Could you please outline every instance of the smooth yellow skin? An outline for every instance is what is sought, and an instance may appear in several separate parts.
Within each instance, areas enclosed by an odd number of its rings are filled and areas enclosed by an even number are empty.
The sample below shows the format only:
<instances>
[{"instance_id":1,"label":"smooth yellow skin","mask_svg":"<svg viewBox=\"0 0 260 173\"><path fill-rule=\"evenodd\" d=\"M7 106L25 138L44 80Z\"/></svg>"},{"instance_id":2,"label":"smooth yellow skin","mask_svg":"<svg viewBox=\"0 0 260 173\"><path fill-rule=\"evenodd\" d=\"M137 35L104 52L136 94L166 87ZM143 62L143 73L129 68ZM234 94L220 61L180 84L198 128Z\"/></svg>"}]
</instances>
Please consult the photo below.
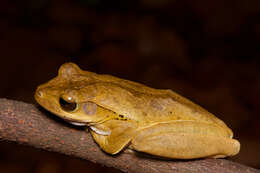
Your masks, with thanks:
<instances>
[{"instance_id":1,"label":"smooth yellow skin","mask_svg":"<svg viewBox=\"0 0 260 173\"><path fill-rule=\"evenodd\" d=\"M78 123L89 126L93 138L104 151L111 154L115 154L128 147L136 151L144 152L155 156L178 159L188 159L208 157L220 158L237 154L240 149L240 144L237 140L232 139L233 135L232 131L225 125L225 123L204 109L185 98L170 90L164 90L154 89L138 83L118 78L108 75L103 75L81 70L76 64L70 63L65 63L60 67L58 76L46 83L39 86L35 94L35 98L39 104L46 109L69 122ZM60 98L71 103L76 103L77 107L73 110L68 111L63 108L60 102Z\"/></svg>"}]
</instances>

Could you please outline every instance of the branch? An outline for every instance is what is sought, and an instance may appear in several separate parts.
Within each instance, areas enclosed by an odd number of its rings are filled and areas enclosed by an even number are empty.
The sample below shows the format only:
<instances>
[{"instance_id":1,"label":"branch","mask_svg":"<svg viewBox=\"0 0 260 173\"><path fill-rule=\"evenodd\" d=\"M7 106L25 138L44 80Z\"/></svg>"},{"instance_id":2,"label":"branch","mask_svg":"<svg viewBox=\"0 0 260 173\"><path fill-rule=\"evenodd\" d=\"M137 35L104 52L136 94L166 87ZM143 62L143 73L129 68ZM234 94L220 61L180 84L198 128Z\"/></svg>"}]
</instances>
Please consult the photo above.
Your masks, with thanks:
<instances>
[{"instance_id":1,"label":"branch","mask_svg":"<svg viewBox=\"0 0 260 173\"><path fill-rule=\"evenodd\" d=\"M170 161L149 158L147 157L142 157L136 154L123 152L115 156L108 155L101 151L88 133L82 129L71 126L49 113L30 104L4 99L0 99L0 140L14 141L21 144L29 145L34 147L65 154L81 158L110 167L113 167L119 169L124 172L135 173L174 173L180 172L184 173L189 172L212 173L216 172L237 173L247 172L248 173L260 173L258 170L224 159L206 159L183 161L178 160Z\"/></svg>"}]
</instances>

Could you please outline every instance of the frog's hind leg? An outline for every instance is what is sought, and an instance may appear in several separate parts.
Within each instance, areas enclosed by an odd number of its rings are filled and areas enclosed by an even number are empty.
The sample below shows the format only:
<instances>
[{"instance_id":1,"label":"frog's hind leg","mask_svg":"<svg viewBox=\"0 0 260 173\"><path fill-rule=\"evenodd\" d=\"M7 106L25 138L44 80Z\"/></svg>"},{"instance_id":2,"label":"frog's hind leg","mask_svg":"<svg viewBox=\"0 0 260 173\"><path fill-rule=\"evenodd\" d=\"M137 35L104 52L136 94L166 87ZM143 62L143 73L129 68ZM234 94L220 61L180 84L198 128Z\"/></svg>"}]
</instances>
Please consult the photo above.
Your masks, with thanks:
<instances>
[{"instance_id":1,"label":"frog's hind leg","mask_svg":"<svg viewBox=\"0 0 260 173\"><path fill-rule=\"evenodd\" d=\"M211 124L188 121L178 121L180 122L164 123L160 123L141 130L137 134L133 139L131 143L130 147L135 150L162 157L177 159L189 159L207 157L221 158L234 155L239 152L240 145L238 141L231 138L227 131L215 125Z\"/></svg>"}]
</instances>

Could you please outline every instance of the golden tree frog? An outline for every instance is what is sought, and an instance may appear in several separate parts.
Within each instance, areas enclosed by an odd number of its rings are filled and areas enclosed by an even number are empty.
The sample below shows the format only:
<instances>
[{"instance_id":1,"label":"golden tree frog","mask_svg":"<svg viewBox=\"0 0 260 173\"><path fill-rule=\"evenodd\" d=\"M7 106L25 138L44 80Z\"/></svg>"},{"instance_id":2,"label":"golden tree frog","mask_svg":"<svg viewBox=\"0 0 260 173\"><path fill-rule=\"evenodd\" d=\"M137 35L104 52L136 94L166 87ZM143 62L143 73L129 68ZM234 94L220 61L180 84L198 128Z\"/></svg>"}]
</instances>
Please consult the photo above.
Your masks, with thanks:
<instances>
[{"instance_id":1,"label":"golden tree frog","mask_svg":"<svg viewBox=\"0 0 260 173\"><path fill-rule=\"evenodd\" d=\"M89 127L91 133L93 138L102 150L110 154L116 154L126 148L136 151L141 152L160 157L179 159L188 159L209 157L216 158L221 158L236 155L240 149L240 144L237 140L233 139L233 133L224 122L198 105L170 90L154 89L138 83L122 79L108 75L102 75L87 71L83 71L75 63L65 63L60 67L57 77L39 86L35 93L35 99L40 105L54 114L75 125L81 125Z\"/></svg>"}]
</instances>

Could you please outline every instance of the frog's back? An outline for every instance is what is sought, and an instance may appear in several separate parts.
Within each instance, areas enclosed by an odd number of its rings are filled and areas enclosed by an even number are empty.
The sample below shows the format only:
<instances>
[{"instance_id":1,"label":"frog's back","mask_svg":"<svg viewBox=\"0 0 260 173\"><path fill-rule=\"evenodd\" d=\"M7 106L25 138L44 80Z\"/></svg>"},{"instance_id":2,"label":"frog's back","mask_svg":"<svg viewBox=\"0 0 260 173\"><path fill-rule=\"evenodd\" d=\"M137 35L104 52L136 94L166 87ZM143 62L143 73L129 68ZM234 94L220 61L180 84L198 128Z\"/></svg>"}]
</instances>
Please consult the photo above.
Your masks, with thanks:
<instances>
[{"instance_id":1,"label":"frog's back","mask_svg":"<svg viewBox=\"0 0 260 173\"><path fill-rule=\"evenodd\" d=\"M120 98L122 104L117 105L117 107L115 111L124 114L127 112L131 112L132 109L132 115L128 115L131 119L135 113L136 117L140 118L143 120L153 122L165 120L165 121L178 120L184 120L182 119L191 120L196 120L214 123L218 124L223 127L227 127L224 122L220 120L210 113L203 108L189 100L171 90L167 89L155 89L136 82L131 81L123 79L108 75L102 75L85 71L87 73L91 73L93 78L101 85L105 85L117 88L117 92L122 94L120 95L124 97L123 93L125 91L132 93L124 98ZM106 102L107 105L102 106L112 108L113 106L109 105L110 102ZM128 100L132 104L127 104Z\"/></svg>"}]
</instances>

